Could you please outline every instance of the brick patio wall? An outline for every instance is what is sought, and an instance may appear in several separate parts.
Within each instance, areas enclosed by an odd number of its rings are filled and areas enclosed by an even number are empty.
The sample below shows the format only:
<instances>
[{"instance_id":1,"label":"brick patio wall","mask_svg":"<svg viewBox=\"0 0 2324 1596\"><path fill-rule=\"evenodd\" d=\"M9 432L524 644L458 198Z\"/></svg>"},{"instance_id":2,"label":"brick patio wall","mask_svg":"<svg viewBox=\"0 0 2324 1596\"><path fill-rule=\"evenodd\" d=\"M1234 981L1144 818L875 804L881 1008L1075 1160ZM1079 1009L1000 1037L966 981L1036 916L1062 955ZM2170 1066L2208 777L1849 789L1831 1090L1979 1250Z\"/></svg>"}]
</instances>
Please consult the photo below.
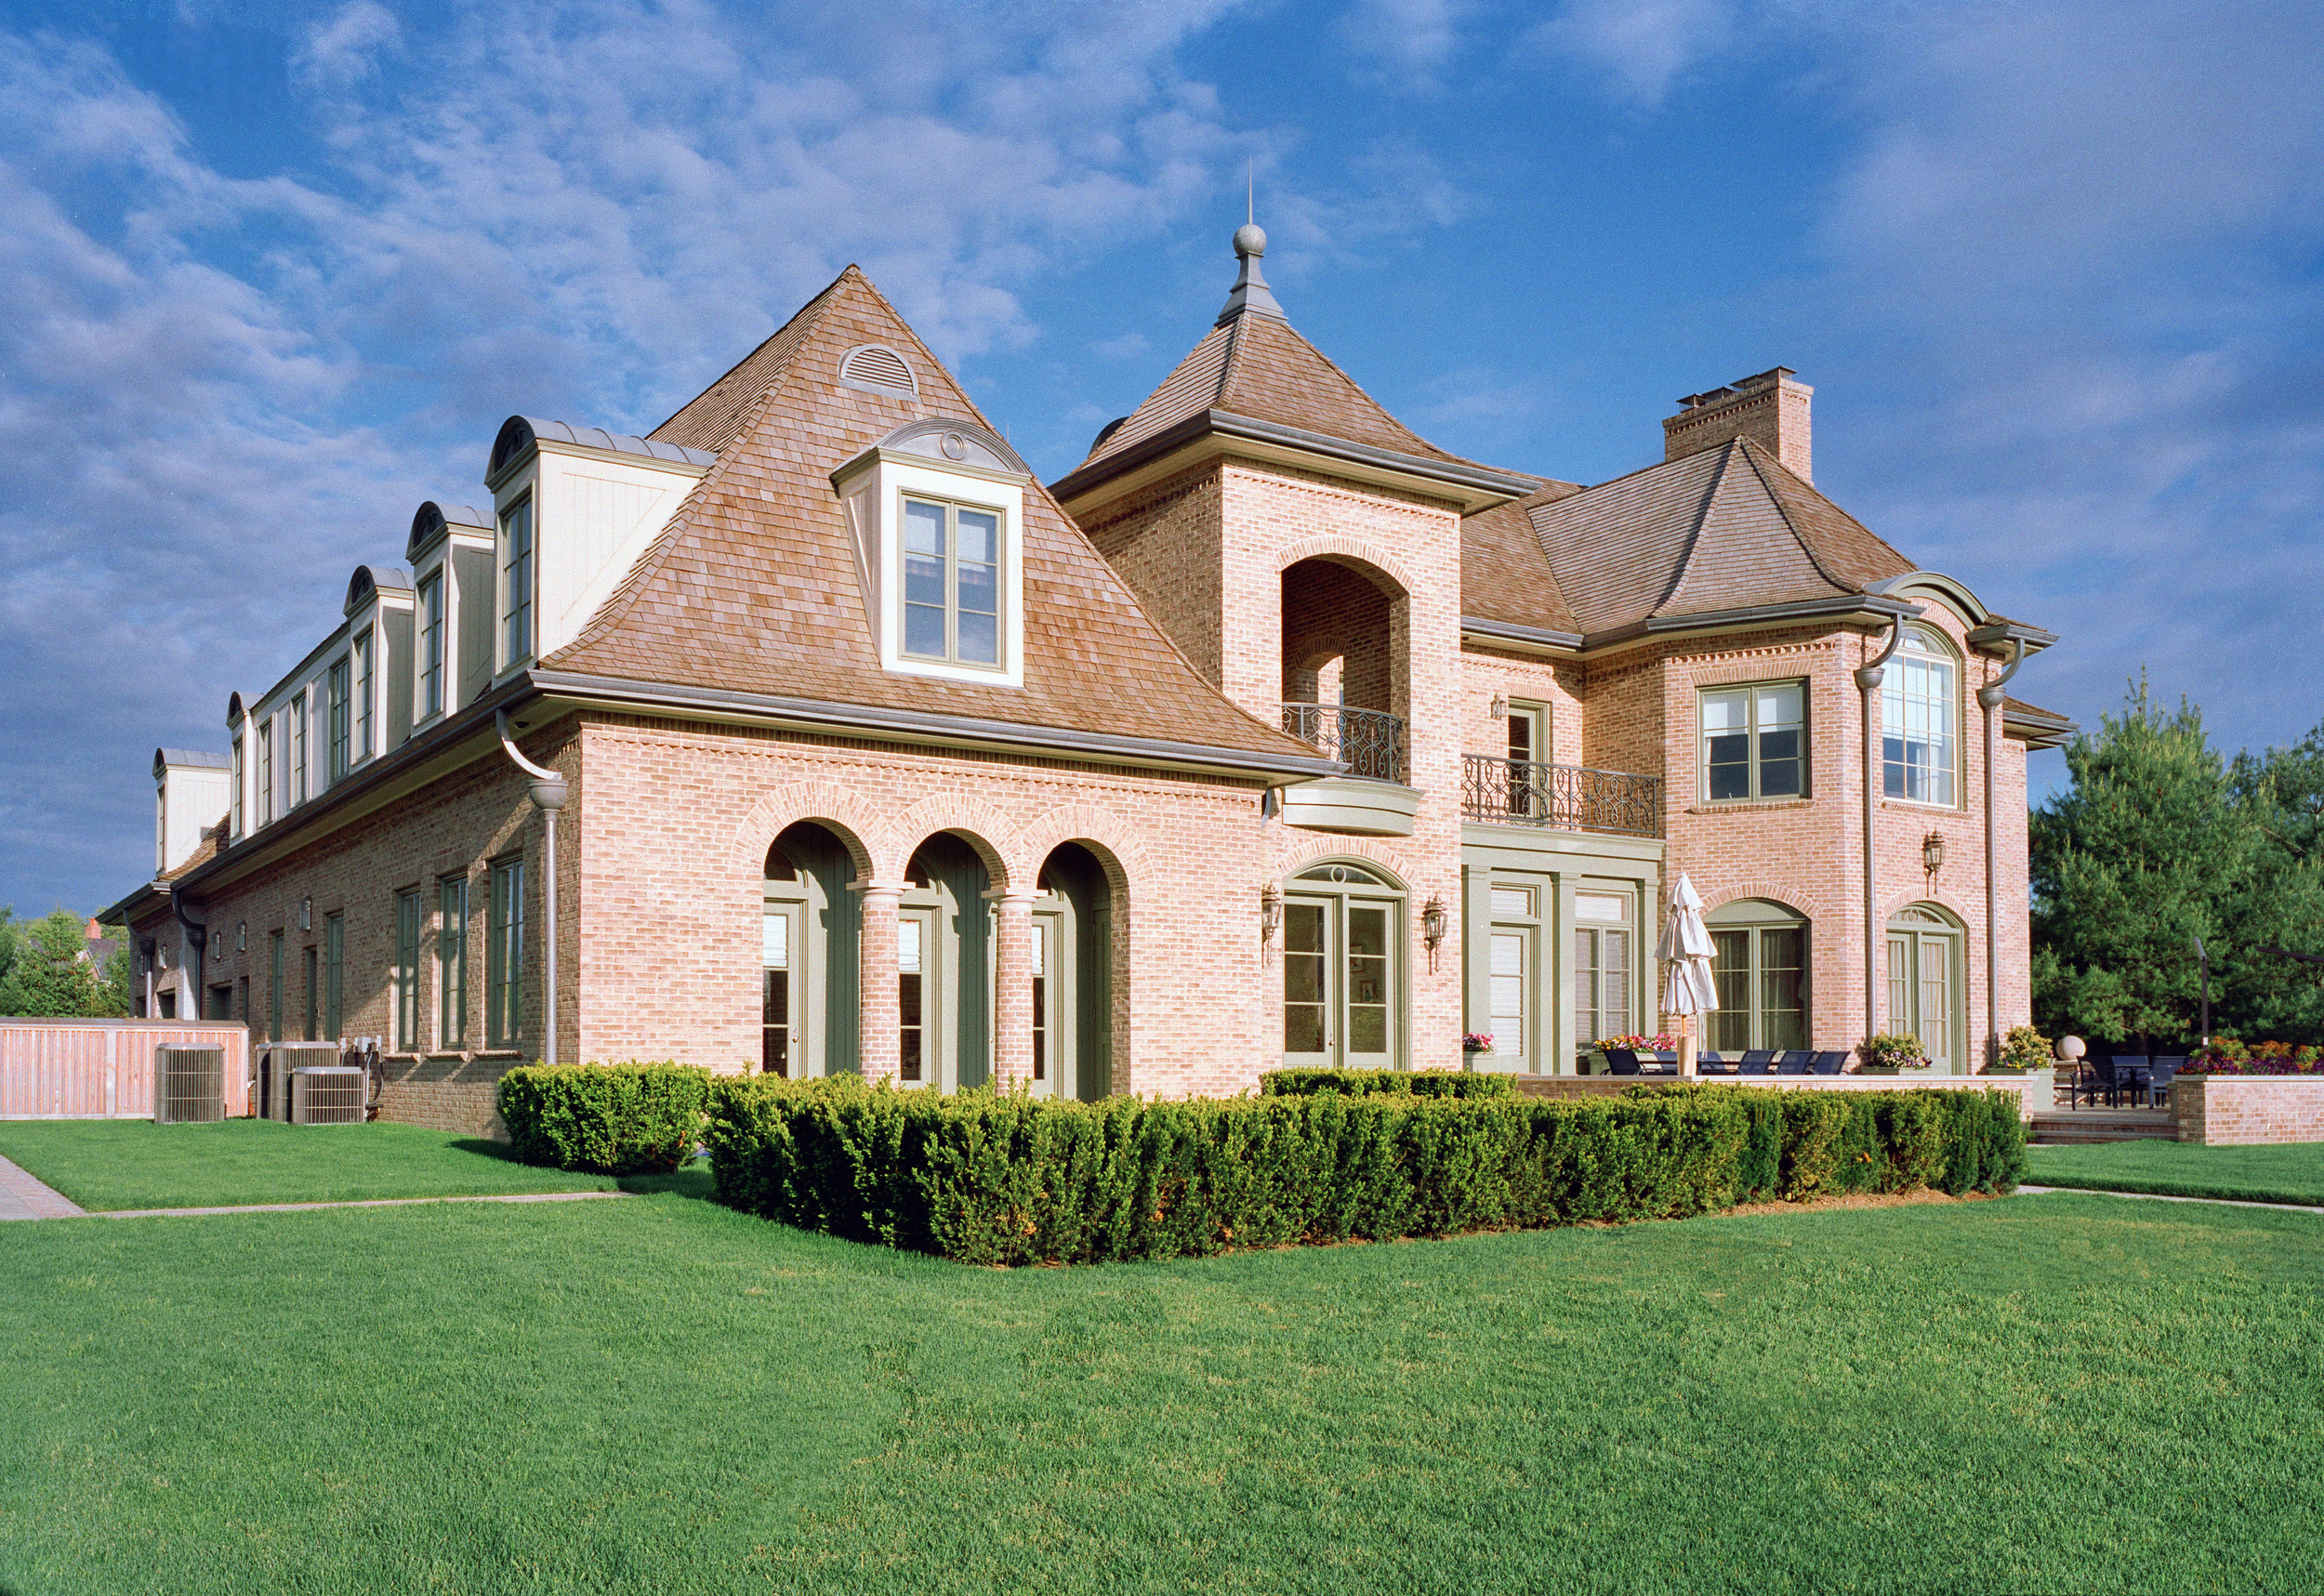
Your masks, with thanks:
<instances>
[{"instance_id":1,"label":"brick patio wall","mask_svg":"<svg viewBox=\"0 0 2324 1596\"><path fill-rule=\"evenodd\" d=\"M2177 1141L2210 1145L2236 1145L2324 1142L2324 1075L2266 1076L2208 1075L2178 1077L2172 1082L2171 1103Z\"/></svg>"}]
</instances>

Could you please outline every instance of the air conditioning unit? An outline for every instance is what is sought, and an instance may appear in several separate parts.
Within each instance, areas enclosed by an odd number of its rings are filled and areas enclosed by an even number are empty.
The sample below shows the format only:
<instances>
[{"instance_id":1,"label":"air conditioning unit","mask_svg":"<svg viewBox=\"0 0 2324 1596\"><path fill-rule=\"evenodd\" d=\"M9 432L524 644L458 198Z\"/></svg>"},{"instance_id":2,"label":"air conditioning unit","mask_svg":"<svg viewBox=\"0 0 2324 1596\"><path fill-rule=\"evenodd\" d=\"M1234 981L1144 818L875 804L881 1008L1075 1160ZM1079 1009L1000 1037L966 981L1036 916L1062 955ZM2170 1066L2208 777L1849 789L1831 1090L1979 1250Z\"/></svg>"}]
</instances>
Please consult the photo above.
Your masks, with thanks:
<instances>
[{"instance_id":1,"label":"air conditioning unit","mask_svg":"<svg viewBox=\"0 0 2324 1596\"><path fill-rule=\"evenodd\" d=\"M223 1120L226 1054L224 1048L164 1044L156 1047L153 1078L154 1089L154 1124L205 1123Z\"/></svg>"},{"instance_id":2,"label":"air conditioning unit","mask_svg":"<svg viewBox=\"0 0 2324 1596\"><path fill-rule=\"evenodd\" d=\"M335 1064L295 1068L290 1075L292 1088L292 1123L299 1125L364 1124L368 1079L363 1067Z\"/></svg>"},{"instance_id":3,"label":"air conditioning unit","mask_svg":"<svg viewBox=\"0 0 2324 1596\"><path fill-rule=\"evenodd\" d=\"M271 1044L262 1057L259 1073L261 1114L271 1119L290 1123L295 1119L294 1075L298 1069L339 1065L341 1051L338 1044L331 1042Z\"/></svg>"}]
</instances>

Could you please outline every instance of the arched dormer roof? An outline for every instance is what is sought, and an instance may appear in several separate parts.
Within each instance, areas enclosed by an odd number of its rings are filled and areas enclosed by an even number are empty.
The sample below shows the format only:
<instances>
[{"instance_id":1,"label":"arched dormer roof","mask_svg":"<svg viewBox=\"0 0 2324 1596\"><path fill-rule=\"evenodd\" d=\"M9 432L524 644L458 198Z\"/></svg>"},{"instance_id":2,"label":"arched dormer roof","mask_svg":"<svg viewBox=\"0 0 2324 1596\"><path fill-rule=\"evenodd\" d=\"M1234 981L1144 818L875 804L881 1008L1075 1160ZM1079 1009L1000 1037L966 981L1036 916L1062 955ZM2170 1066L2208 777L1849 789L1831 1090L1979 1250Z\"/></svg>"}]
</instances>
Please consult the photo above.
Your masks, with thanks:
<instances>
[{"instance_id":1,"label":"arched dormer roof","mask_svg":"<svg viewBox=\"0 0 2324 1596\"><path fill-rule=\"evenodd\" d=\"M718 459L714 454L672 443L650 441L631 435L617 435L597 428L575 428L563 422L513 415L503 423L493 447L487 471L487 482L498 477L506 467L522 457L543 439L675 464L707 468Z\"/></svg>"},{"instance_id":2,"label":"arched dormer roof","mask_svg":"<svg viewBox=\"0 0 2324 1596\"><path fill-rule=\"evenodd\" d=\"M227 723L230 729L239 728L246 716L247 710L241 693L237 691L230 693L227 719Z\"/></svg>"},{"instance_id":3,"label":"arched dormer roof","mask_svg":"<svg viewBox=\"0 0 2324 1596\"><path fill-rule=\"evenodd\" d=\"M1867 584L1867 591L1922 601L1934 600L1954 613L1967 629L1983 626L1995 617L1964 582L1934 571L1918 570Z\"/></svg>"},{"instance_id":4,"label":"arched dormer roof","mask_svg":"<svg viewBox=\"0 0 2324 1596\"><path fill-rule=\"evenodd\" d=\"M1032 471L1007 442L980 424L957 418L937 417L912 421L899 427L832 474L835 481L848 476L865 457L885 454L924 457L938 467L959 466L1026 478Z\"/></svg>"},{"instance_id":5,"label":"arched dormer roof","mask_svg":"<svg viewBox=\"0 0 2324 1596\"><path fill-rule=\"evenodd\" d=\"M356 567L350 577L343 607L343 614L350 617L381 591L409 594L412 579L403 568L370 565Z\"/></svg>"},{"instance_id":6,"label":"arched dormer roof","mask_svg":"<svg viewBox=\"0 0 2324 1596\"><path fill-rule=\"evenodd\" d=\"M490 518L472 507L458 505L447 506L432 500L423 502L415 512L407 542L406 561L416 561L422 551L429 547L454 524L487 532L493 527Z\"/></svg>"}]
</instances>

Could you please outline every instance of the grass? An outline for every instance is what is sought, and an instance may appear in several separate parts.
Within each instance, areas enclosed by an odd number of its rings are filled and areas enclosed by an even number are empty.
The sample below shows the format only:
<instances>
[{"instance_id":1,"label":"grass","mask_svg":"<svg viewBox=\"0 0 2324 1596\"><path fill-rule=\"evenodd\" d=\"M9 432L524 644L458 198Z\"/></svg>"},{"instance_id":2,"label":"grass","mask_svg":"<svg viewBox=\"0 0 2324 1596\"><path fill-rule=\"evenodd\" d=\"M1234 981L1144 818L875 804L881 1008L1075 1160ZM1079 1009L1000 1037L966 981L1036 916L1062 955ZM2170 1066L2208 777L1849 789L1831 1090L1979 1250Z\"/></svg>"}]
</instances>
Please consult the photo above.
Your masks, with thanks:
<instances>
[{"instance_id":1,"label":"grass","mask_svg":"<svg viewBox=\"0 0 2324 1596\"><path fill-rule=\"evenodd\" d=\"M2179 1195L2221 1197L2263 1202L2324 1205L2324 1143L2212 1146L2158 1140L2142 1140L2112 1143L2030 1147L2027 1181L2039 1184Z\"/></svg>"},{"instance_id":2,"label":"grass","mask_svg":"<svg viewBox=\"0 0 2324 1596\"><path fill-rule=\"evenodd\" d=\"M619 1189L615 1179L522 1166L503 1143L389 1122L348 1127L292 1127L275 1121L238 1119L211 1124L158 1126L147 1121L0 1121L0 1153L91 1211L108 1210Z\"/></svg>"},{"instance_id":3,"label":"grass","mask_svg":"<svg viewBox=\"0 0 2324 1596\"><path fill-rule=\"evenodd\" d=\"M1199 1262L998 1273L854 1246L668 1194L617 1203L426 1207L0 1226L0 1340L12 1353L0 1419L0 1589L29 1596L160 1592L1306 1591L2305 1591L2324 1585L2322 1223L2311 1215L2047 1196L1254 1253Z\"/></svg>"}]
</instances>

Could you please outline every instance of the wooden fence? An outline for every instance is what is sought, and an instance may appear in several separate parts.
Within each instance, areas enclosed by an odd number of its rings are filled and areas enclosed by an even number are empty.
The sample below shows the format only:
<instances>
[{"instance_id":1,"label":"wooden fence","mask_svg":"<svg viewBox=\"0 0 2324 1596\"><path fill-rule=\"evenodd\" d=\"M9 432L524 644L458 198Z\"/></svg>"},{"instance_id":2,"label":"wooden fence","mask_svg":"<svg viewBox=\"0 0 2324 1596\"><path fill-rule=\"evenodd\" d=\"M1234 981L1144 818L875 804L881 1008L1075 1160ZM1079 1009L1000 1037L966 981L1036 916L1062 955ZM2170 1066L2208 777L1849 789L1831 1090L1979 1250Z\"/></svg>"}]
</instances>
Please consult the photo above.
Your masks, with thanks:
<instances>
[{"instance_id":1,"label":"wooden fence","mask_svg":"<svg viewBox=\"0 0 2324 1596\"><path fill-rule=\"evenodd\" d=\"M248 1114L251 1056L249 1028L238 1022L0 1019L0 1119L98 1118L150 1118L153 1112L154 1053L158 1045L220 1047L225 1050L225 1112L230 1118Z\"/></svg>"}]
</instances>

